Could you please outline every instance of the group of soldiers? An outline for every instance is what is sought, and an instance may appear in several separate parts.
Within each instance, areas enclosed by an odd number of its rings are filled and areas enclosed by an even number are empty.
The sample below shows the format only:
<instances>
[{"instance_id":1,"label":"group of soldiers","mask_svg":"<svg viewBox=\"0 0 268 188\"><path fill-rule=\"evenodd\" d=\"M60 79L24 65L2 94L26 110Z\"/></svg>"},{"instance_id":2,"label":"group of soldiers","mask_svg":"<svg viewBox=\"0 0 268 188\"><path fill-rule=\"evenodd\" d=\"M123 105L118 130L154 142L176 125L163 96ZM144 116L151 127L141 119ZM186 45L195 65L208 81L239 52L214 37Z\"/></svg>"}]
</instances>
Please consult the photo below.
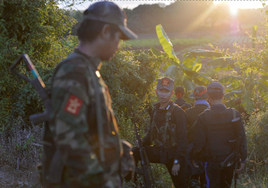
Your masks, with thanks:
<instances>
[{"instance_id":1,"label":"group of soldiers","mask_svg":"<svg viewBox=\"0 0 268 188\"><path fill-rule=\"evenodd\" d=\"M170 174L176 188L226 188L231 187L234 171L238 174L243 170L247 155L247 147L245 133L239 112L231 108L226 108L222 101L224 97L224 88L219 82L213 82L206 87L202 86L197 86L189 97L195 99L194 106L192 106L183 100L184 90L181 86L175 88L176 101L172 103L171 98L173 94L174 81L169 78L162 78L158 80L156 92L159 102L154 107L151 117L151 121L147 135L142 140L149 162L165 164ZM140 160L140 155L137 147L132 148L134 158L136 163ZM235 170L235 162L237 156L239 163Z\"/></svg>"},{"instance_id":2,"label":"group of soldiers","mask_svg":"<svg viewBox=\"0 0 268 188\"><path fill-rule=\"evenodd\" d=\"M140 159L138 147L133 147L126 141L119 140L118 128L111 105L111 100L108 89L100 74L101 62L109 60L118 49L120 40L136 39L138 37L127 27L125 14L114 2L100 1L91 5L88 9L84 11L83 20L77 30L79 44L72 54L57 65L52 78L51 91L52 111L45 125L43 162L40 168L41 183L44 188L87 188L91 187L114 188L122 187L123 178L128 175L129 171L135 171L135 167ZM176 187L201 186L209 188L230 187L232 180L233 171L240 173L244 166L247 153L247 149L244 129L239 112L225 107L222 103L224 92L223 86L219 83L213 82L206 88L202 86L196 87L191 97L195 99L193 108L183 100L183 87L175 88L176 101L172 103L171 98L173 94L174 82L171 78L160 78L155 91L160 103L155 104L151 115L151 119L147 135L141 140L150 162L165 164ZM239 152L240 166L235 170L233 151L237 142L237 137L241 138Z\"/></svg>"}]
</instances>

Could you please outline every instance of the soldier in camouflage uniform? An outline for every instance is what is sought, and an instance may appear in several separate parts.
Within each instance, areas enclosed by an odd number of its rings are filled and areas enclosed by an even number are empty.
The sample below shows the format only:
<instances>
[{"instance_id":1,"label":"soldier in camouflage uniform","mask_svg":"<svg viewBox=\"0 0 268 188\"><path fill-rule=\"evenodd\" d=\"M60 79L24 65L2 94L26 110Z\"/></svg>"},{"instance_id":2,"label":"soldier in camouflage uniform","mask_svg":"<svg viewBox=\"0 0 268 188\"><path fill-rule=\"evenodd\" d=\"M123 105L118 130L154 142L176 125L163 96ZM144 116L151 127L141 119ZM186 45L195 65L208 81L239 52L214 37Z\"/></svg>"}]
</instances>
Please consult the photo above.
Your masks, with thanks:
<instances>
[{"instance_id":1,"label":"soldier in camouflage uniform","mask_svg":"<svg viewBox=\"0 0 268 188\"><path fill-rule=\"evenodd\" d=\"M173 93L174 81L168 78L158 79L156 93L160 103L155 104L152 112L150 128L147 134L142 141L144 147L147 154L148 160L153 163L160 163L165 164L170 174L174 184L176 188L186 188L186 165L185 161L187 146L187 135L186 131L187 127L187 120L184 111L170 100ZM136 146L132 149L134 158L137 163L140 159L138 145L136 142Z\"/></svg>"},{"instance_id":2,"label":"soldier in camouflage uniform","mask_svg":"<svg viewBox=\"0 0 268 188\"><path fill-rule=\"evenodd\" d=\"M105 61L110 59L118 49L120 39L124 40L137 38L137 36L126 27L126 19L122 10L115 3L105 1L92 4L84 13L83 20L77 32L80 43L73 53L57 66L52 79L51 93L52 105L52 112L50 116L49 129L45 130L44 140L45 142L42 175L42 183L43 187L85 188L94 187L117 188L122 186L122 178L120 172L126 173L126 169L120 169L120 167L128 168L130 167L120 163L123 150L128 153L127 160L131 159L129 145L125 142L122 144L119 139L117 124L111 106L111 101L107 86L100 75L101 61Z\"/></svg>"}]
</instances>

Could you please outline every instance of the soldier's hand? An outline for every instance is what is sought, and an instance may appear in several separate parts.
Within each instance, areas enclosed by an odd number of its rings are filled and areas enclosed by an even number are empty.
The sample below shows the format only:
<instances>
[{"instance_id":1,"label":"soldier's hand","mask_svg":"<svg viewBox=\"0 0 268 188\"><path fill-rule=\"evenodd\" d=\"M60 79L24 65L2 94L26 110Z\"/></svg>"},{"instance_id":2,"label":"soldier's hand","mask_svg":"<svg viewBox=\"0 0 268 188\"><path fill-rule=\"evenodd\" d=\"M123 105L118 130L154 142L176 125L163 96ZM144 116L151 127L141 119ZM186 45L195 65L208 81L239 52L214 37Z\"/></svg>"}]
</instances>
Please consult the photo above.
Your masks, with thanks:
<instances>
[{"instance_id":1,"label":"soldier's hand","mask_svg":"<svg viewBox=\"0 0 268 188\"><path fill-rule=\"evenodd\" d=\"M240 166L240 168L239 169L235 169L235 173L240 174L242 171L245 165L245 163L241 163Z\"/></svg>"},{"instance_id":2,"label":"soldier's hand","mask_svg":"<svg viewBox=\"0 0 268 188\"><path fill-rule=\"evenodd\" d=\"M192 164L195 168L199 168L199 167L193 159L191 162Z\"/></svg>"},{"instance_id":3,"label":"soldier's hand","mask_svg":"<svg viewBox=\"0 0 268 188\"><path fill-rule=\"evenodd\" d=\"M172 170L172 174L173 176L177 176L180 169L180 164L173 164Z\"/></svg>"}]
</instances>

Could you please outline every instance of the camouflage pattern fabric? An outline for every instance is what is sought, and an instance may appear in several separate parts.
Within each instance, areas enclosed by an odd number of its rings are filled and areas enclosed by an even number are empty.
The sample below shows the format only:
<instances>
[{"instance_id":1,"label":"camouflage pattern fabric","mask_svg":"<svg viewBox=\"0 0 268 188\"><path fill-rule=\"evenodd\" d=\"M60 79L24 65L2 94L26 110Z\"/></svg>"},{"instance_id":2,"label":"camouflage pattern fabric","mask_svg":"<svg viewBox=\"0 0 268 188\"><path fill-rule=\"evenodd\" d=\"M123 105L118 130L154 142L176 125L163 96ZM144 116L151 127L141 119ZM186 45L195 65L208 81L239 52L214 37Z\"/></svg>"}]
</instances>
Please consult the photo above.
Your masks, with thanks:
<instances>
[{"instance_id":1,"label":"camouflage pattern fabric","mask_svg":"<svg viewBox=\"0 0 268 188\"><path fill-rule=\"evenodd\" d=\"M100 65L100 60L89 57L76 50L75 52L62 62L54 74L51 89L53 109L50 118L50 129L54 136L55 143L61 154L61 158L64 168L60 185L54 187L98 187L113 188L121 187L120 164L120 158L122 154L122 146L119 139L117 126L111 105L111 101L108 88L102 79L99 71ZM100 162L97 124L95 98L96 93L100 93L101 103L101 114L103 121L104 146L105 162ZM93 82L95 78L98 82L98 88L95 88Z\"/></svg>"},{"instance_id":2,"label":"camouflage pattern fabric","mask_svg":"<svg viewBox=\"0 0 268 188\"><path fill-rule=\"evenodd\" d=\"M126 177L129 172L134 172L135 168L135 162L132 151L131 152L132 145L128 142L124 140L122 140L123 151L123 155L121 159L121 173L122 177ZM134 174L131 175L134 176Z\"/></svg>"},{"instance_id":3,"label":"camouflage pattern fabric","mask_svg":"<svg viewBox=\"0 0 268 188\"><path fill-rule=\"evenodd\" d=\"M177 142L176 125L175 123L171 123L170 121L171 119L171 115L175 107L174 105L176 104L171 104L167 112L165 119L166 119L165 124L164 124L159 127L157 126L155 120L157 111L155 108L151 126L151 142L152 142L154 146L158 147L162 147L161 146L166 149L176 146L177 146Z\"/></svg>"}]
</instances>

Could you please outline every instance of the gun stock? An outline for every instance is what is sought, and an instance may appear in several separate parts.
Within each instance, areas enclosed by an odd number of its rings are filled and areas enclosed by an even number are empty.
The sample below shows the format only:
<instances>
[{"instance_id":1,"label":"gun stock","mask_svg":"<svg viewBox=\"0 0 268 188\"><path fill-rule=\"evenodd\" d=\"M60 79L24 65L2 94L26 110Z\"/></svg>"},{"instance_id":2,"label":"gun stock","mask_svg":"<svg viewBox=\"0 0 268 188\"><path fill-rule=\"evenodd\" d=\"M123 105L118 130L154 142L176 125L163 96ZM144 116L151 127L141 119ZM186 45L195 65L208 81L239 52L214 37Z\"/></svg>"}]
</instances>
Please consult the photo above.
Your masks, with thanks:
<instances>
[{"instance_id":1,"label":"gun stock","mask_svg":"<svg viewBox=\"0 0 268 188\"><path fill-rule=\"evenodd\" d=\"M10 68L10 71L14 74L21 78L27 82L29 82L35 89L44 103L45 109L46 109L44 113L36 114L29 116L30 120L33 124L37 124L42 122L47 121L49 113L50 113L52 107L50 98L45 88L45 85L39 74L35 68L28 55L26 54L22 54ZM23 60L26 64L26 68L31 71L32 74L34 78L32 79L31 79L24 75L18 72L16 68L22 61L23 63Z\"/></svg>"}]
</instances>

